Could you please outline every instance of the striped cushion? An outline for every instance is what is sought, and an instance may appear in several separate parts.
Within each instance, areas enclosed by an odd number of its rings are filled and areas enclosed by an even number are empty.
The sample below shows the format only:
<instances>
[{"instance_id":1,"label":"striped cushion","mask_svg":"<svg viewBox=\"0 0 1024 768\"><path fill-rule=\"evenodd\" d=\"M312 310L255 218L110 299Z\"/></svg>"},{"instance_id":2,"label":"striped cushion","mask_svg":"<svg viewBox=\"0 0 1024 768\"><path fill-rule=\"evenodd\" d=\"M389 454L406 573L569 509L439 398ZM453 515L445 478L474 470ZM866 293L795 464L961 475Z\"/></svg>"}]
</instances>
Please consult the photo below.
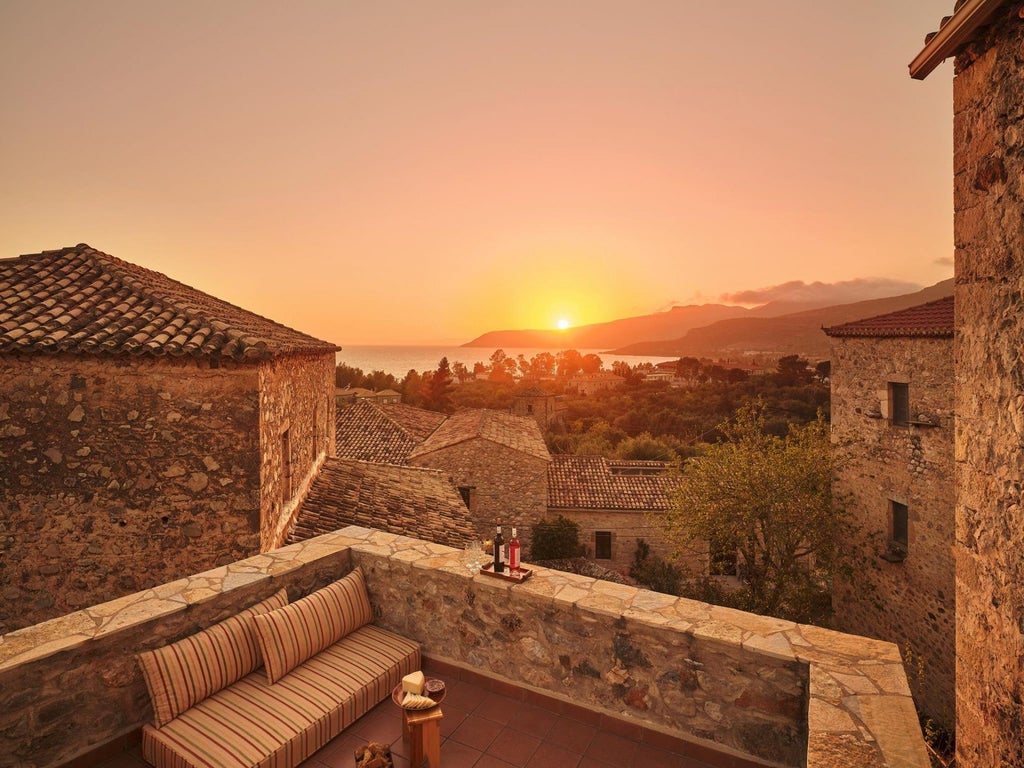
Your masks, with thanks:
<instances>
[{"instance_id":1,"label":"striped cushion","mask_svg":"<svg viewBox=\"0 0 1024 768\"><path fill-rule=\"evenodd\" d=\"M150 651L140 652L136 657L141 668L153 707L156 727L162 727L180 713L252 672L260 666L262 659L252 622L253 616L283 607L287 604L287 593L283 588L273 596L242 611L226 620L175 643Z\"/></svg>"},{"instance_id":2,"label":"striped cushion","mask_svg":"<svg viewBox=\"0 0 1024 768\"><path fill-rule=\"evenodd\" d=\"M357 568L343 578L283 608L253 618L265 665L268 680L271 685L297 666L358 628L370 622L372 615L362 570Z\"/></svg>"},{"instance_id":3,"label":"striped cushion","mask_svg":"<svg viewBox=\"0 0 1024 768\"><path fill-rule=\"evenodd\" d=\"M143 757L157 768L292 768L311 756L345 728L387 697L403 676L422 667L418 644L370 624L350 633L344 639L310 659L272 686L261 672L255 672L177 717L173 722L160 730L145 725L143 732Z\"/></svg>"}]
</instances>

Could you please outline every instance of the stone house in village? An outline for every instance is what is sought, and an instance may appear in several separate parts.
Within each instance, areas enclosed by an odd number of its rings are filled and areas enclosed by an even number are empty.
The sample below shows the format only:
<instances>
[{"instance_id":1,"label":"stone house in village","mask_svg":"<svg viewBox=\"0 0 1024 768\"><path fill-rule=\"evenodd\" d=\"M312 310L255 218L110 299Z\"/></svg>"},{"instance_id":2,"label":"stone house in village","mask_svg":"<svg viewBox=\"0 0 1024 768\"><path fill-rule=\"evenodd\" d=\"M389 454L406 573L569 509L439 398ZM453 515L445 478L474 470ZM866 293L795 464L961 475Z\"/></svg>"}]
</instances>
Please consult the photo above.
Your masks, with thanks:
<instances>
[{"instance_id":1,"label":"stone house in village","mask_svg":"<svg viewBox=\"0 0 1024 768\"><path fill-rule=\"evenodd\" d=\"M652 554L667 557L671 554L664 544L663 534L652 523L650 517L669 508L676 481L665 462L616 460L600 457L554 456L548 471L548 511L551 518L561 515L579 525L581 542L586 548L586 556L608 569L627 575L632 564L639 540L644 540L650 547ZM690 566L702 572L705 564L695 560Z\"/></svg>"},{"instance_id":2,"label":"stone house in village","mask_svg":"<svg viewBox=\"0 0 1024 768\"><path fill-rule=\"evenodd\" d=\"M912 668L920 671L910 676L919 709L951 727L955 719L955 639L953 346L954 298L949 297L918 306L825 329L831 340L831 407L832 439L839 465L834 490L865 536L846 545L861 548L864 565L854 579L837 584L834 594L837 626L845 631L873 636L899 644Z\"/></svg>"},{"instance_id":3,"label":"stone house in village","mask_svg":"<svg viewBox=\"0 0 1024 768\"><path fill-rule=\"evenodd\" d=\"M958 0L953 13L927 41L909 67L913 78L926 78L944 59L955 55L953 90L953 170L955 263L954 408L956 415L955 455L956 521L956 674L957 764L967 766L1024 766L1024 546L1024 400L1021 396L1021 351L1024 347L1024 310L1021 303L1024 265L1024 68L1020 65L1024 43L1024 15L1019 2L1006 0Z\"/></svg>"},{"instance_id":4,"label":"stone house in village","mask_svg":"<svg viewBox=\"0 0 1024 768\"><path fill-rule=\"evenodd\" d=\"M550 457L536 421L531 418L485 409L470 409L447 415L401 404L378 405L364 400L338 411L336 432L337 456L372 462L424 467L442 471L447 475L470 511L478 536L490 538L497 522L521 527L524 546L528 546L529 527L545 515L547 498L547 468Z\"/></svg>"},{"instance_id":5,"label":"stone house in village","mask_svg":"<svg viewBox=\"0 0 1024 768\"><path fill-rule=\"evenodd\" d=\"M511 412L515 416L529 417L535 419L542 430L546 429L549 425L562 419L565 411L565 406L560 401L559 396L548 392L536 385L517 393L514 397Z\"/></svg>"},{"instance_id":6,"label":"stone house in village","mask_svg":"<svg viewBox=\"0 0 1024 768\"><path fill-rule=\"evenodd\" d=\"M334 451L334 346L278 324L159 274L82 245L0 261L0 540L0 633L277 547L319 466Z\"/></svg>"}]
</instances>

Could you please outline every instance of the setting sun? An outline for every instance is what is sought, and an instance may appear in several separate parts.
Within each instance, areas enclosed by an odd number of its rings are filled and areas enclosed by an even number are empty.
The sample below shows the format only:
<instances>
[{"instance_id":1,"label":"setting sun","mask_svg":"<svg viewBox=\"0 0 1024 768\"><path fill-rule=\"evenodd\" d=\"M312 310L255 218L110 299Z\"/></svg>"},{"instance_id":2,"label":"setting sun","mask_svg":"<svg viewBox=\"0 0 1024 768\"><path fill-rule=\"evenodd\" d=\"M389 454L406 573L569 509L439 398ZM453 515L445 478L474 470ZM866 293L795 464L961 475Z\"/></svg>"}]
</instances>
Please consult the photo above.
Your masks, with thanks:
<instances>
[{"instance_id":1,"label":"setting sun","mask_svg":"<svg viewBox=\"0 0 1024 768\"><path fill-rule=\"evenodd\" d=\"M568 319L564 318L559 318L556 324L558 330L565 330L570 327L570 323Z\"/></svg>"}]
</instances>

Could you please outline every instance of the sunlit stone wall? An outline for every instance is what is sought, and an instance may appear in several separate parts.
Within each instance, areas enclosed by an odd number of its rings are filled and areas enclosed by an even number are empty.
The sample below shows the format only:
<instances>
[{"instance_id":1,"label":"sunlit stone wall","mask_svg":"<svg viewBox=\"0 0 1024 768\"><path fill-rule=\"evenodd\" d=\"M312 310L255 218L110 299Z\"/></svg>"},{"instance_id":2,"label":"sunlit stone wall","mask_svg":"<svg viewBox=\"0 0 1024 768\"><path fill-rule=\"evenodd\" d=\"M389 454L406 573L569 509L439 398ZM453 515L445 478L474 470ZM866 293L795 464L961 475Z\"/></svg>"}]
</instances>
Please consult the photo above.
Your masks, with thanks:
<instances>
[{"instance_id":1,"label":"sunlit stone wall","mask_svg":"<svg viewBox=\"0 0 1024 768\"><path fill-rule=\"evenodd\" d=\"M1018 3L1002 3L989 26L956 59L954 86L954 164L956 337L955 344L957 433L956 437L957 639L957 765L974 766L1024 765L1024 579L1024 361L1024 307L1024 24Z\"/></svg>"},{"instance_id":2,"label":"sunlit stone wall","mask_svg":"<svg viewBox=\"0 0 1024 768\"><path fill-rule=\"evenodd\" d=\"M836 585L834 600L838 628L894 642L902 647L911 672L911 685L920 709L951 729L954 723L955 637L953 441L954 437L952 338L835 338L831 339L832 444L839 461L835 489L837 499L860 527L854 540L845 544L860 554L855 574ZM907 558L896 562L884 559L891 536L890 499L907 505L909 520ZM930 424L894 425L883 414L889 381L908 383L912 420Z\"/></svg>"}]
</instances>

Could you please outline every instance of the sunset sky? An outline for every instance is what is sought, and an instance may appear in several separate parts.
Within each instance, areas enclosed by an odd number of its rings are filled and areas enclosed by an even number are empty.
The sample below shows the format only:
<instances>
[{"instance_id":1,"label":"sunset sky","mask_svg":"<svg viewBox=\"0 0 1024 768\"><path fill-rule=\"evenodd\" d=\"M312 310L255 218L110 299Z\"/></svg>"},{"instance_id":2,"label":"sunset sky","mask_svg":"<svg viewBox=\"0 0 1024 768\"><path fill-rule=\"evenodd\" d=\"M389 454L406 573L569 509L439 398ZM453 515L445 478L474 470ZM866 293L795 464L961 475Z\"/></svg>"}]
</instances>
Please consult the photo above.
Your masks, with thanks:
<instances>
[{"instance_id":1,"label":"sunset sky","mask_svg":"<svg viewBox=\"0 0 1024 768\"><path fill-rule=\"evenodd\" d=\"M749 302L781 293L767 289L794 281L852 284L857 290L931 284L952 275L951 62L923 83L909 79L907 65L954 0L734 0L538 0L530 2L345 0L0 1L0 259L83 242L337 344L460 343L488 330L584 324L728 297Z\"/></svg>"}]
</instances>

